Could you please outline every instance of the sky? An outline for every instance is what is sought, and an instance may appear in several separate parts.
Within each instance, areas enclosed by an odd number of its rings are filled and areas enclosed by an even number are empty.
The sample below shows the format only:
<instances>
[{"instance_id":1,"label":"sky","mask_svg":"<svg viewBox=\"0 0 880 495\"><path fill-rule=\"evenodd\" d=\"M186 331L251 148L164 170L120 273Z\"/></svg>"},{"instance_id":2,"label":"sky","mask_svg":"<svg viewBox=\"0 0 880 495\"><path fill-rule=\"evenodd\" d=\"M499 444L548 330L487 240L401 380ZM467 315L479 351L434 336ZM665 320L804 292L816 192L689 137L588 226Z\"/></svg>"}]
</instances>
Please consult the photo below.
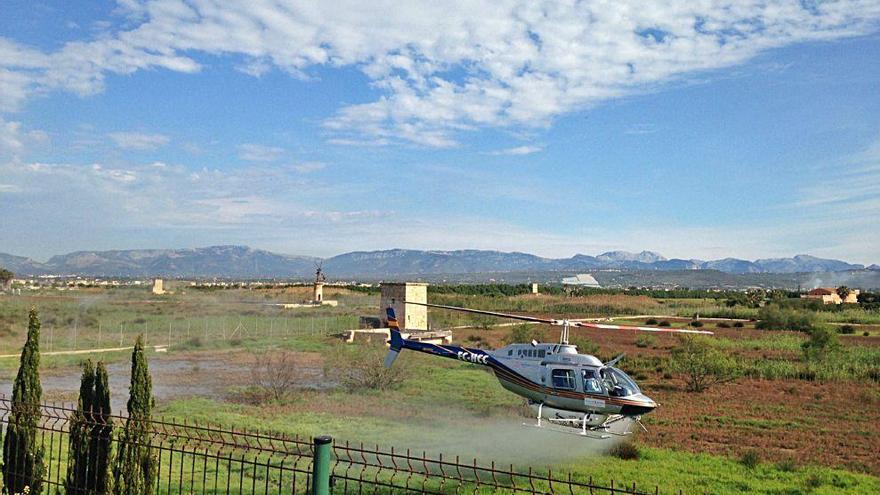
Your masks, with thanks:
<instances>
[{"instance_id":1,"label":"sky","mask_svg":"<svg viewBox=\"0 0 880 495\"><path fill-rule=\"evenodd\" d=\"M243 244L284 253L320 256L373 249L493 249L559 257L617 250L652 250L677 259L762 258L809 254L867 264L880 262L880 5L876 0L655 2L425 1L122 0L115 2L55 2L7 0L0 4L0 251L39 259L75 250L195 247L222 244Z\"/></svg>"}]
</instances>

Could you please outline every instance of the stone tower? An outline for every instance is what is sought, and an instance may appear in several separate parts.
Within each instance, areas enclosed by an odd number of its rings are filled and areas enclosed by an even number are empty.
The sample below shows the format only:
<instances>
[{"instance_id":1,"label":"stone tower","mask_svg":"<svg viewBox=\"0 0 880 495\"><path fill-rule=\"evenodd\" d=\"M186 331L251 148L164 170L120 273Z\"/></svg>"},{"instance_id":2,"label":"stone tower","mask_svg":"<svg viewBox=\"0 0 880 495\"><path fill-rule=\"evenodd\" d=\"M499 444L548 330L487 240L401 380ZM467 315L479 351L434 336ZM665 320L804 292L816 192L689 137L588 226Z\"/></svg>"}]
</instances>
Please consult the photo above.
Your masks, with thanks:
<instances>
[{"instance_id":1,"label":"stone tower","mask_svg":"<svg viewBox=\"0 0 880 495\"><path fill-rule=\"evenodd\" d=\"M380 301L380 320L384 326L387 326L386 308L390 306L394 311L401 328L408 331L428 331L427 307L421 306L404 304L404 301L427 303L427 283L382 283Z\"/></svg>"},{"instance_id":2,"label":"stone tower","mask_svg":"<svg viewBox=\"0 0 880 495\"><path fill-rule=\"evenodd\" d=\"M323 287L325 283L326 278L322 270L322 265L318 264L316 271L316 275L313 288L313 295L312 302L315 304L322 304L323 300Z\"/></svg>"}]
</instances>

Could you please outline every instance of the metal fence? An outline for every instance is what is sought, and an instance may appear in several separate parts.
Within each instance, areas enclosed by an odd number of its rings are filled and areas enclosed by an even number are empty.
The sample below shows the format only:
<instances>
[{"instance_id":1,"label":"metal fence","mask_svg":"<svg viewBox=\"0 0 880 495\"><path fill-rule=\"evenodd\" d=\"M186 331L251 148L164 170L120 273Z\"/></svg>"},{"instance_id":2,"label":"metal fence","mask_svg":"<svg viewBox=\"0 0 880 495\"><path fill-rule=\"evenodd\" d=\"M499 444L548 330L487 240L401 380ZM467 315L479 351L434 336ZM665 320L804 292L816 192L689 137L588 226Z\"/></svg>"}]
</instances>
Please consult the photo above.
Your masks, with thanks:
<instances>
[{"instance_id":1,"label":"metal fence","mask_svg":"<svg viewBox=\"0 0 880 495\"><path fill-rule=\"evenodd\" d=\"M358 327L358 316L346 315L318 316L271 316L261 315L249 316L184 318L166 315L154 316L125 319L101 319L82 323L76 319L69 323L59 326L44 322L42 329L43 350L47 352L71 351L100 348L114 348L132 345L137 335L142 335L149 346L173 346L196 347L224 342L231 345L244 340L264 339L271 341L314 335L326 335ZM17 353L27 333L25 327L11 327L19 337L5 340L0 348L0 354Z\"/></svg>"},{"instance_id":2,"label":"metal fence","mask_svg":"<svg viewBox=\"0 0 880 495\"><path fill-rule=\"evenodd\" d=\"M146 424L147 440L141 446L149 449L154 460L154 494L289 494L312 493L314 488L320 488L320 479L313 477L322 462L323 456L315 457L316 443L306 438L237 430L214 426L155 420ZM336 442L324 468L330 474L325 491L317 489L317 493L426 493L437 494L460 493L503 493L540 494L549 493L632 494L659 493L657 488L648 491L640 490L635 484L624 486L612 482L607 486L566 474L479 463L476 459L470 461L399 450ZM112 447L112 455L120 451L126 417L96 414L77 415L74 408L50 404L40 404L41 417L37 424L37 442L44 452L43 494L64 494L73 457L70 448L71 425L103 426ZM8 435L13 407L22 407L6 398L0 398L0 424ZM3 470L15 472L15 465L6 465Z\"/></svg>"}]
</instances>

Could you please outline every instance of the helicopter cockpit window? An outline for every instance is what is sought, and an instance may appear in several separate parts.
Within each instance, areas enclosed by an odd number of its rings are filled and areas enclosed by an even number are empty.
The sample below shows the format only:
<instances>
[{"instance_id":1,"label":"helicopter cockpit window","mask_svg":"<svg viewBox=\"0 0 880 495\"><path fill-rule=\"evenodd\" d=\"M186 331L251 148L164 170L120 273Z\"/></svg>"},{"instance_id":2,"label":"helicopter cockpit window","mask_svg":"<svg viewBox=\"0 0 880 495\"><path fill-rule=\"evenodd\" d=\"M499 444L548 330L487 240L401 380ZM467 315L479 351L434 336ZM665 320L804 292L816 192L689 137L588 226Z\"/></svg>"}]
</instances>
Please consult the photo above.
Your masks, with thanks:
<instances>
[{"instance_id":1,"label":"helicopter cockpit window","mask_svg":"<svg viewBox=\"0 0 880 495\"><path fill-rule=\"evenodd\" d=\"M602 385L597 372L593 370L582 370L584 388L584 392L589 393L604 394L605 390Z\"/></svg>"},{"instance_id":2,"label":"helicopter cockpit window","mask_svg":"<svg viewBox=\"0 0 880 495\"><path fill-rule=\"evenodd\" d=\"M573 390L575 387L575 377L574 370L566 369L554 369L551 374L553 386L557 388Z\"/></svg>"},{"instance_id":3,"label":"helicopter cockpit window","mask_svg":"<svg viewBox=\"0 0 880 495\"><path fill-rule=\"evenodd\" d=\"M621 370L613 367L607 367L600 370L600 374L605 385L608 390L610 395L622 397L640 393L640 390L633 380Z\"/></svg>"}]
</instances>

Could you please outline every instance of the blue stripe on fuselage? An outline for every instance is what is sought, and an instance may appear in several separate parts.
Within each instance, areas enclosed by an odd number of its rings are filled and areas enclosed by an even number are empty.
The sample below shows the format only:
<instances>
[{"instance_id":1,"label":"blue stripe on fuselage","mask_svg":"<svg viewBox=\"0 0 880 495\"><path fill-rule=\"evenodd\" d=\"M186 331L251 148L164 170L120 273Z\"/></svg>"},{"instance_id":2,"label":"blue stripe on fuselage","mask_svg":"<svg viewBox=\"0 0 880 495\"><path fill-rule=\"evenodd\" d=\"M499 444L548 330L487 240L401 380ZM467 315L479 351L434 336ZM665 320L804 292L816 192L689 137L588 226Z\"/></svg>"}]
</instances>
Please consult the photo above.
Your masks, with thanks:
<instances>
[{"instance_id":1,"label":"blue stripe on fuselage","mask_svg":"<svg viewBox=\"0 0 880 495\"><path fill-rule=\"evenodd\" d=\"M403 339L403 348L431 354L452 359L457 359L471 363L491 366L490 362L496 362L489 354L482 350L478 349L471 349L453 345L440 345Z\"/></svg>"}]
</instances>

